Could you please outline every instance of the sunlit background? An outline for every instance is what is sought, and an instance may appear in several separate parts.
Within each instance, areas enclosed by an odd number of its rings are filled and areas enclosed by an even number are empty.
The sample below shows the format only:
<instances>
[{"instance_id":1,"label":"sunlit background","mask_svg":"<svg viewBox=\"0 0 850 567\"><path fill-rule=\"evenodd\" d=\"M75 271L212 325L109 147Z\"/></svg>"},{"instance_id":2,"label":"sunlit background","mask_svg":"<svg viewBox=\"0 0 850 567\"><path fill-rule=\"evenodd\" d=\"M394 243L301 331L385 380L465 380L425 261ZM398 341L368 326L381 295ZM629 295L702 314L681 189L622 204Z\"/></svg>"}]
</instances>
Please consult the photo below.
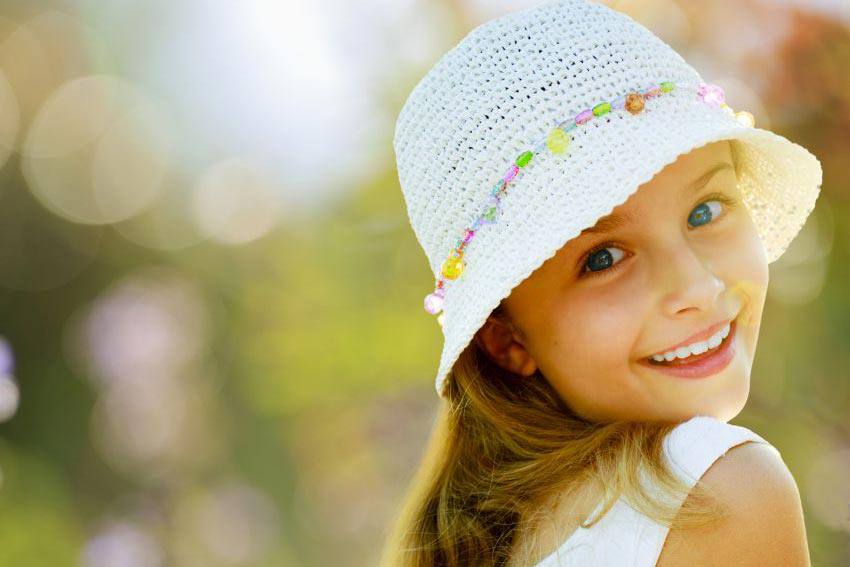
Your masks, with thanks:
<instances>
[{"instance_id":1,"label":"sunlit background","mask_svg":"<svg viewBox=\"0 0 850 567\"><path fill-rule=\"evenodd\" d=\"M432 385L443 335L421 305L434 280L406 218L391 145L394 120L406 96L431 65L473 27L490 18L537 3L523 0L327 0L296 3L284 0L2 0L0 18L0 565L62 567L374 566L390 520L422 452L438 401ZM814 566L850 565L850 183L850 0L636 0L612 3L669 42L709 81L723 85L731 107L751 110L758 126L770 128L810 148L824 163L824 185L816 209L790 250L771 269L771 283L748 407L734 422L753 428L777 446L800 485Z\"/></svg>"}]
</instances>

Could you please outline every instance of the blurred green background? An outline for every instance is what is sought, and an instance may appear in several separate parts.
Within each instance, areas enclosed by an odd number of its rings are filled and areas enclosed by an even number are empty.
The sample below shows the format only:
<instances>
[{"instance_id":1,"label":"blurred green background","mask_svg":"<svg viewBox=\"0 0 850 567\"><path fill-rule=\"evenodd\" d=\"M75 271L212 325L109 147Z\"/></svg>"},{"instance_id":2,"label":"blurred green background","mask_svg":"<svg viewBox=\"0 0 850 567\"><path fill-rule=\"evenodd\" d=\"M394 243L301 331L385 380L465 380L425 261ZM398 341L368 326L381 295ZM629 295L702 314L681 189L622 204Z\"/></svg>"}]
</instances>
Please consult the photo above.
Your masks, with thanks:
<instances>
[{"instance_id":1,"label":"blurred green background","mask_svg":"<svg viewBox=\"0 0 850 567\"><path fill-rule=\"evenodd\" d=\"M536 2L378 0L317 2L192 0L3 0L0 4L0 548L0 566L157 567L373 565L393 514L422 452L438 403L433 384L442 336L421 303L434 281L409 225L395 171L391 142L395 117L411 88L437 59L478 23ZM772 129L812 150L824 164L824 185L815 210L793 246L771 268L771 282L748 407L734 422L753 428L777 446L800 485L814 566L850 565L850 268L850 1L637 0L607 3L646 25L686 57L708 81L722 85L732 108L752 111L757 126Z\"/></svg>"}]
</instances>

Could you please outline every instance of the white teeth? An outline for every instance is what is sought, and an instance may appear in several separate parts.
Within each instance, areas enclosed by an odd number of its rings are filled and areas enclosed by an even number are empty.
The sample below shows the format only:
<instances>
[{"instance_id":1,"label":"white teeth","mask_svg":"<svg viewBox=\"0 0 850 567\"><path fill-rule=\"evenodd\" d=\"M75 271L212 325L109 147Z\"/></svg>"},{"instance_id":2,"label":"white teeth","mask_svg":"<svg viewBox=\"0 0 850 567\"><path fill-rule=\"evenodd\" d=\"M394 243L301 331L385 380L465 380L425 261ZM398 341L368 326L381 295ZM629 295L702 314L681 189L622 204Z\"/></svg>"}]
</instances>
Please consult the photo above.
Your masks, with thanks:
<instances>
[{"instance_id":1,"label":"white teeth","mask_svg":"<svg viewBox=\"0 0 850 567\"><path fill-rule=\"evenodd\" d=\"M731 324L727 323L724 328L713 335L706 341L699 341L691 344L665 353L652 355L651 358L656 361L671 361L677 358L682 359L695 355L701 354L710 349L716 348L729 333L731 329Z\"/></svg>"}]
</instances>

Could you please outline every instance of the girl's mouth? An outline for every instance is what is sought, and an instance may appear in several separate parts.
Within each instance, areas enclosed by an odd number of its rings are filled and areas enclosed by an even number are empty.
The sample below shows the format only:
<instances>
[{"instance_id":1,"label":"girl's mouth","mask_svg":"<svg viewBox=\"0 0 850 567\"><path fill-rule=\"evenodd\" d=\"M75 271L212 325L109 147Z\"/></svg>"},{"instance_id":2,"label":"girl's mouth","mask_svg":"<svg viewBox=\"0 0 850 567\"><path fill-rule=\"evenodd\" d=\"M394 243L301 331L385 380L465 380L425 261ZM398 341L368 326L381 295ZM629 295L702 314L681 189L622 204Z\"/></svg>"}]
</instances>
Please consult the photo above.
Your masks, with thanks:
<instances>
[{"instance_id":1,"label":"girl's mouth","mask_svg":"<svg viewBox=\"0 0 850 567\"><path fill-rule=\"evenodd\" d=\"M730 323L730 330L728 334L718 346L699 355L692 355L684 359L675 359L669 362L657 362L649 358L641 359L641 363L663 373L683 378L701 378L715 374L723 369L729 364L736 354L736 346L734 340L736 336L737 318Z\"/></svg>"}]
</instances>

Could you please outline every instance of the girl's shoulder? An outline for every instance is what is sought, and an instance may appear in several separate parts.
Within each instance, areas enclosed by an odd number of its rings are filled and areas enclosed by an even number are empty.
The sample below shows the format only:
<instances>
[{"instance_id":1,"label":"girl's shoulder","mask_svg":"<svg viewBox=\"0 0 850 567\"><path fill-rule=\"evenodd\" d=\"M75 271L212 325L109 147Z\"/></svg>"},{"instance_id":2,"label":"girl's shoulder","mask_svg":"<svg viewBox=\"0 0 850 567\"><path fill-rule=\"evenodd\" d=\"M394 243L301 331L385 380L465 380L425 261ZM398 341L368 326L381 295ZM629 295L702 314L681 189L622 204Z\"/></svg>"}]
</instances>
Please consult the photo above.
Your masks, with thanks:
<instances>
[{"instance_id":1,"label":"girl's shoulder","mask_svg":"<svg viewBox=\"0 0 850 567\"><path fill-rule=\"evenodd\" d=\"M657 562L656 567L682 567L700 563L706 557L712 557L712 564L733 564L743 566L774 564L801 566L810 565L800 495L794 478L775 447L747 428L729 424L713 418L697 417L678 425L668 437L668 454L672 461L687 469L686 479L697 478L728 507L728 516L722 521L707 528L669 531Z\"/></svg>"},{"instance_id":2,"label":"girl's shoulder","mask_svg":"<svg viewBox=\"0 0 850 567\"><path fill-rule=\"evenodd\" d=\"M734 447L751 441L760 444L773 453L773 457L781 461L778 450L760 435L745 427L731 424L711 416L695 416L677 425L665 438L663 444L665 454L673 471L692 487L713 463Z\"/></svg>"},{"instance_id":3,"label":"girl's shoulder","mask_svg":"<svg viewBox=\"0 0 850 567\"><path fill-rule=\"evenodd\" d=\"M777 450L761 436L746 427L734 425L709 416L696 416L676 425L663 440L664 453L672 471L692 488L701 478L711 485L714 494L726 501L732 501L733 516L740 507L753 513L760 499L768 501L766 518L780 510L787 511L794 501L788 482L790 476ZM576 530L551 554L538 563L535 567L579 567L617 565L676 567L706 564L706 557L711 557L718 538L694 541L695 532L681 533L645 516L621 498L596 524L589 528ZM762 521L756 528L763 530L752 541L758 541L770 531L771 522ZM800 542L794 539L798 523L781 528L783 532L791 535L790 541ZM738 521L760 521L743 513ZM711 564L740 564L733 560ZM728 524L726 529L738 529L735 524ZM669 535L673 543L665 547ZM601 503L591 515L600 511ZM663 560L658 561L664 547Z\"/></svg>"}]
</instances>

